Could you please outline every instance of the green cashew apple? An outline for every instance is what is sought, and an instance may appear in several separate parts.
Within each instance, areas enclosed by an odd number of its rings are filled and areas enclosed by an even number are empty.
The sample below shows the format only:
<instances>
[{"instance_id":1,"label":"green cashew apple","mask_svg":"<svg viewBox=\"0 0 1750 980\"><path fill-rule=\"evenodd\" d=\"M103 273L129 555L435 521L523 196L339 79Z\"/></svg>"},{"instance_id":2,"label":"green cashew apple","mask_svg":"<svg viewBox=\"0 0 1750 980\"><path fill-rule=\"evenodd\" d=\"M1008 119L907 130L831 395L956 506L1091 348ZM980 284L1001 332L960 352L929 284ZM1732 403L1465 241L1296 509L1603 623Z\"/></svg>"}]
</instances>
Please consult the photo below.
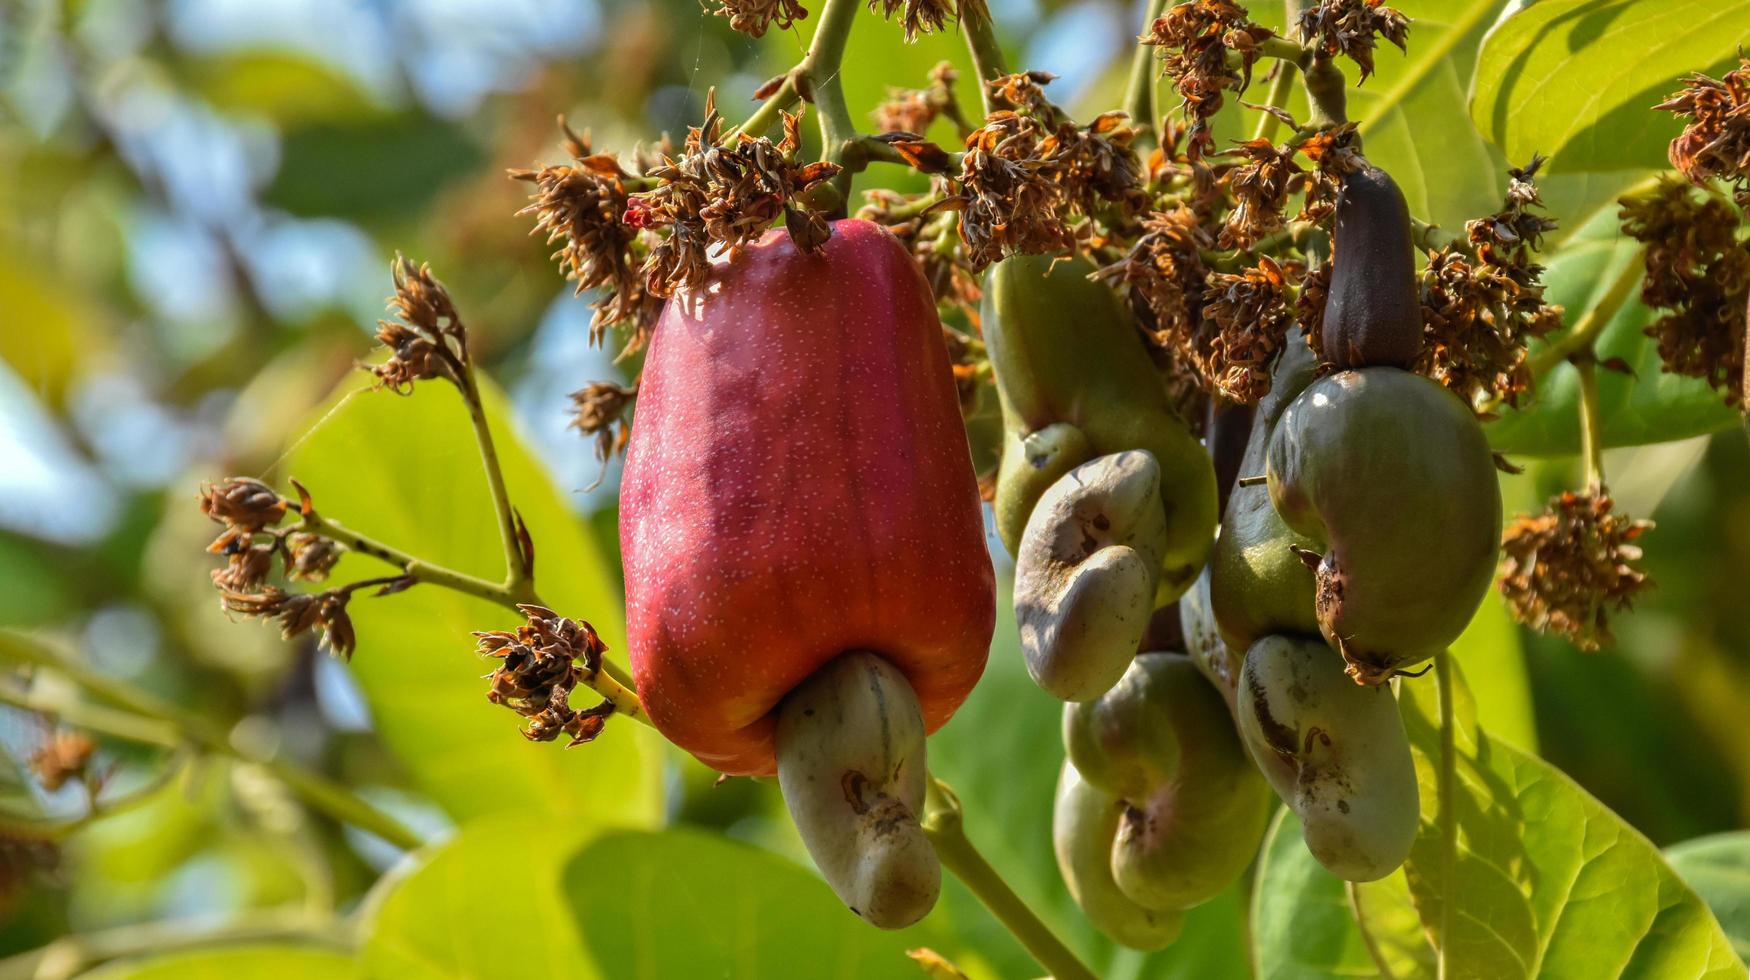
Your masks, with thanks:
<instances>
[{"instance_id":1,"label":"green cashew apple","mask_svg":"<svg viewBox=\"0 0 1750 980\"><path fill-rule=\"evenodd\" d=\"M1423 348L1423 322L1409 209L1402 193L1386 172L1370 165L1342 177L1334 210L1332 271L1321 323L1321 351L1324 360L1342 369L1376 366L1411 367Z\"/></svg>"},{"instance_id":2,"label":"green cashew apple","mask_svg":"<svg viewBox=\"0 0 1750 980\"><path fill-rule=\"evenodd\" d=\"M1161 553L1167 545L1167 531L1160 496L1160 471L1150 453L1133 450L1100 457L1075 468L1055 483L1040 500L1027 523L1016 560L1014 603L1020 643L1030 675L1041 688L1063 701L1085 701L1099 696L1118 682L1138 650L1154 609Z\"/></svg>"},{"instance_id":3,"label":"green cashew apple","mask_svg":"<svg viewBox=\"0 0 1750 980\"><path fill-rule=\"evenodd\" d=\"M1315 573L1315 605L1320 631L1349 663L1352 676L1360 683L1378 683L1452 643L1464 629L1490 586L1496 565L1502 508L1492 453L1473 412L1442 386L1423 377L1390 367L1329 374L1306 388L1285 411L1270 438L1266 471L1270 497L1286 526L1316 541L1322 556Z\"/></svg>"},{"instance_id":4,"label":"green cashew apple","mask_svg":"<svg viewBox=\"0 0 1750 980\"><path fill-rule=\"evenodd\" d=\"M1415 770L1396 700L1389 685L1359 686L1347 679L1340 659L1319 639L1272 636L1260 640L1246 653L1237 700L1239 729L1245 744L1282 799L1300 817L1307 848L1326 869L1349 881L1372 881L1391 873L1407 858L1419 824L1419 797Z\"/></svg>"},{"instance_id":5,"label":"green cashew apple","mask_svg":"<svg viewBox=\"0 0 1750 980\"><path fill-rule=\"evenodd\" d=\"M1203 903L1240 876L1255 856L1267 822L1270 791L1242 747L1224 700L1185 654L1154 652L1138 655L1117 685L1097 700L1066 705L1063 726L1069 760L1087 783L1124 804L1110 851L1112 875L1120 891L1146 909L1185 909Z\"/></svg>"},{"instance_id":6,"label":"green cashew apple","mask_svg":"<svg viewBox=\"0 0 1750 980\"><path fill-rule=\"evenodd\" d=\"M1234 487L1228 499L1221 530L1210 559L1209 592L1214 614L1228 645L1240 655L1260 637L1274 633L1315 633L1318 629L1314 598L1314 580L1294 549L1318 550L1319 542L1288 527L1273 506L1268 488L1261 483ZM1295 330L1272 369L1272 388L1258 403L1240 473L1244 477L1264 474L1271 435L1289 405L1314 379L1318 361Z\"/></svg>"},{"instance_id":7,"label":"green cashew apple","mask_svg":"<svg viewBox=\"0 0 1750 980\"><path fill-rule=\"evenodd\" d=\"M1207 454L1169 405L1164 385L1128 312L1110 288L1087 278L1094 268L1087 260L1018 255L994 265L987 276L982 312L984 337L994 372L1006 432L994 503L997 532L1012 555L1018 553L1028 518L1047 489L1071 469L1098 456L1141 448L1153 455L1160 470L1161 502L1168 535L1159 578L1160 601L1170 601L1187 589L1208 556L1217 515L1215 477Z\"/></svg>"},{"instance_id":8,"label":"green cashew apple","mask_svg":"<svg viewBox=\"0 0 1750 980\"><path fill-rule=\"evenodd\" d=\"M1161 949L1174 942L1183 927L1182 911L1148 909L1124 895L1114 880L1111 865L1112 844L1126 809L1125 803L1090 786L1067 761L1060 775L1053 815L1053 842L1060 873L1070 893L1090 922L1101 932L1124 946L1146 951Z\"/></svg>"},{"instance_id":9,"label":"green cashew apple","mask_svg":"<svg viewBox=\"0 0 1750 980\"><path fill-rule=\"evenodd\" d=\"M1227 643L1216 619L1211 594L1211 577L1212 566L1205 568L1191 588L1180 599L1177 605L1178 620L1185 650L1198 670L1222 693L1232 712L1244 650L1236 650Z\"/></svg>"}]
</instances>

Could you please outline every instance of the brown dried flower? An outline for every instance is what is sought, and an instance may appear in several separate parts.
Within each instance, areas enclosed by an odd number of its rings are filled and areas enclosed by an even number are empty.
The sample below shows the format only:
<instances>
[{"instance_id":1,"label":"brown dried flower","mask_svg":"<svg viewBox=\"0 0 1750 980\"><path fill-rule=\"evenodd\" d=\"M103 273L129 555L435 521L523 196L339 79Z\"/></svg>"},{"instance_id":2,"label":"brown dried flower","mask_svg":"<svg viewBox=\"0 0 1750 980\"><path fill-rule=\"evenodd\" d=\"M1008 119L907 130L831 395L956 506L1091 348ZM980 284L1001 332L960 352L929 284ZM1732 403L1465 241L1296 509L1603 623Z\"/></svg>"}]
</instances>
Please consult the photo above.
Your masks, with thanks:
<instances>
[{"instance_id":1,"label":"brown dried flower","mask_svg":"<svg viewBox=\"0 0 1750 980\"><path fill-rule=\"evenodd\" d=\"M258 594L226 590L221 593L221 605L226 611L252 618L277 620L283 638L289 640L307 631L321 631L320 643L341 657L349 659L356 646L356 635L346 607L356 585L320 593L289 593L270 585Z\"/></svg>"},{"instance_id":2,"label":"brown dried flower","mask_svg":"<svg viewBox=\"0 0 1750 980\"><path fill-rule=\"evenodd\" d=\"M1354 61L1360 69L1360 81L1364 82L1374 71L1374 51L1377 37L1382 37L1404 51L1410 22L1401 12L1383 5L1383 0L1322 0L1318 4L1302 12L1297 27L1300 36L1314 44L1320 55L1331 59L1341 53Z\"/></svg>"},{"instance_id":3,"label":"brown dried flower","mask_svg":"<svg viewBox=\"0 0 1750 980\"><path fill-rule=\"evenodd\" d=\"M892 20L895 13L899 13L905 38L908 42L915 41L920 33L928 34L941 31L950 18L958 19L961 13L960 5L967 0L869 0L868 9L872 12L878 12L884 19Z\"/></svg>"},{"instance_id":4,"label":"brown dried flower","mask_svg":"<svg viewBox=\"0 0 1750 980\"><path fill-rule=\"evenodd\" d=\"M966 124L953 89L959 75L950 62L940 62L929 72L929 87L922 89L889 88L889 99L878 106L875 115L877 131L886 133L903 132L922 135L937 118L946 116L966 131L970 129Z\"/></svg>"},{"instance_id":5,"label":"brown dried flower","mask_svg":"<svg viewBox=\"0 0 1750 980\"><path fill-rule=\"evenodd\" d=\"M1555 221L1531 209L1543 207L1533 178L1544 160L1536 156L1525 168L1512 168L1503 211L1466 223L1467 237L1475 256L1452 244L1432 254L1419 279L1426 341L1413 370L1441 383L1477 408L1494 398L1515 406L1532 382L1526 363L1526 342L1561 328L1562 308L1544 303L1543 268L1531 260L1544 232L1555 228Z\"/></svg>"},{"instance_id":6,"label":"brown dried flower","mask_svg":"<svg viewBox=\"0 0 1750 980\"><path fill-rule=\"evenodd\" d=\"M1242 157L1246 162L1226 172L1224 182L1234 204L1226 216L1218 241L1219 247L1248 249L1263 237L1284 226L1284 212L1291 194L1306 188L1308 181L1306 171L1296 163L1297 148L1289 146L1278 147L1265 138L1244 141L1220 155Z\"/></svg>"},{"instance_id":7,"label":"brown dried flower","mask_svg":"<svg viewBox=\"0 0 1750 980\"><path fill-rule=\"evenodd\" d=\"M1717 178L1733 185L1738 206L1750 210L1750 59L1739 53L1740 66L1717 80L1697 72L1684 81L1684 88L1654 108L1671 112L1690 121L1686 127L1669 146L1671 164L1695 185L1703 185L1711 178Z\"/></svg>"},{"instance_id":8,"label":"brown dried flower","mask_svg":"<svg viewBox=\"0 0 1750 980\"><path fill-rule=\"evenodd\" d=\"M1203 261L1200 250L1212 247L1215 238L1192 209L1182 206L1169 211L1153 213L1141 222L1142 233L1122 259L1097 271L1102 280L1125 289L1140 327L1153 346L1190 365L1197 364L1196 337L1203 320L1203 292L1209 271Z\"/></svg>"},{"instance_id":9,"label":"brown dried flower","mask_svg":"<svg viewBox=\"0 0 1750 980\"><path fill-rule=\"evenodd\" d=\"M251 591L263 583L270 572L277 547L276 542L234 548L229 551L227 564L224 568L213 569L210 574L214 585L222 590L241 592Z\"/></svg>"},{"instance_id":10,"label":"brown dried flower","mask_svg":"<svg viewBox=\"0 0 1750 980\"><path fill-rule=\"evenodd\" d=\"M32 751L26 763L44 789L52 793L73 780L84 779L98 744L88 734L65 730L51 730L38 746Z\"/></svg>"},{"instance_id":11,"label":"brown dried flower","mask_svg":"<svg viewBox=\"0 0 1750 980\"><path fill-rule=\"evenodd\" d=\"M1271 389L1270 363L1281 348L1294 319L1286 298L1292 269L1285 269L1267 256L1260 256L1257 265L1237 274L1213 273L1207 279L1202 312L1209 329L1201 330L1195 353L1201 375L1208 379L1210 387L1232 403L1253 404Z\"/></svg>"},{"instance_id":12,"label":"brown dried flower","mask_svg":"<svg viewBox=\"0 0 1750 980\"><path fill-rule=\"evenodd\" d=\"M839 165L823 162L799 164L795 157L801 146L800 114L783 114L784 138L776 145L766 138L737 134L725 141L723 121L715 105L714 92L707 97L705 122L690 129L679 158L666 156L648 175L659 182L656 189L630 196L625 221L637 229L666 229L668 237L651 249L642 268L647 291L665 297L675 289L701 284L709 270L708 250L713 244L733 249L749 245L782 217L798 247L811 252L823 245L831 229L823 213L802 207L796 198L840 173Z\"/></svg>"},{"instance_id":13,"label":"brown dried flower","mask_svg":"<svg viewBox=\"0 0 1750 980\"><path fill-rule=\"evenodd\" d=\"M502 661L491 675L487 700L510 708L530 721L523 734L531 741L551 741L563 732L571 736L570 746L594 740L614 706L610 700L581 712L569 706L569 695L576 685L598 671L606 648L591 624L561 617L549 609L534 605L518 605L528 621L514 631L476 631L478 653Z\"/></svg>"},{"instance_id":14,"label":"brown dried flower","mask_svg":"<svg viewBox=\"0 0 1750 980\"><path fill-rule=\"evenodd\" d=\"M1646 305L1667 311L1644 331L1656 339L1665 371L1702 379L1723 392L1727 404L1742 404L1744 380L1745 308L1750 295L1750 247L1738 239L1738 213L1722 199L1709 193L1701 197L1680 182L1666 181L1650 194L1624 200L1620 216L1624 233L1645 244L1645 275L1641 296Z\"/></svg>"},{"instance_id":15,"label":"brown dried flower","mask_svg":"<svg viewBox=\"0 0 1750 980\"><path fill-rule=\"evenodd\" d=\"M602 464L602 474L590 488L598 485L605 474L608 460L617 453L623 455L629 442L630 428L623 415L632 404L638 393L638 385L624 386L611 382L597 381L572 394L574 413L570 427L578 429L584 436L594 436L596 457Z\"/></svg>"},{"instance_id":16,"label":"brown dried flower","mask_svg":"<svg viewBox=\"0 0 1750 980\"><path fill-rule=\"evenodd\" d=\"M379 385L406 395L415 381L443 377L460 384L461 373L468 360L466 330L445 287L431 275L429 265L418 265L398 254L391 266L396 292L387 300L390 312L399 320L380 320L376 339L393 352L389 360L369 370L379 378Z\"/></svg>"},{"instance_id":17,"label":"brown dried flower","mask_svg":"<svg viewBox=\"0 0 1750 980\"><path fill-rule=\"evenodd\" d=\"M1251 22L1245 8L1232 0L1194 0L1172 6L1139 37L1139 43L1161 47L1163 72L1172 80L1189 124L1187 154L1194 162L1215 146L1208 122L1224 104L1223 90L1243 91L1249 83L1259 44L1274 35L1269 29ZM1229 51L1238 55L1239 67L1230 66Z\"/></svg>"},{"instance_id":18,"label":"brown dried flower","mask_svg":"<svg viewBox=\"0 0 1750 980\"><path fill-rule=\"evenodd\" d=\"M1560 634L1583 650L1596 650L1613 640L1608 621L1609 611L1630 609L1635 598L1652 584L1638 565L1643 553L1634 543L1653 523L1611 513L1614 503L1606 490L1597 488L1585 493L1565 492L1551 499L1545 511L1538 516L1520 515L1508 526L1503 538L1504 559L1498 583L1516 620L1538 630Z\"/></svg>"},{"instance_id":19,"label":"brown dried flower","mask_svg":"<svg viewBox=\"0 0 1750 980\"><path fill-rule=\"evenodd\" d=\"M199 491L199 504L201 512L216 522L243 527L253 532L279 523L286 514L288 502L264 482L252 478L232 477L216 483L203 484Z\"/></svg>"},{"instance_id":20,"label":"brown dried flower","mask_svg":"<svg viewBox=\"0 0 1750 980\"><path fill-rule=\"evenodd\" d=\"M773 24L780 30L789 30L793 22L805 19L809 12L796 0L714 0L719 4L711 13L728 18L730 26L733 30L757 39L763 36Z\"/></svg>"},{"instance_id":21,"label":"brown dried flower","mask_svg":"<svg viewBox=\"0 0 1750 980\"><path fill-rule=\"evenodd\" d=\"M546 232L548 244L562 243L554 255L566 277L575 282L577 292L598 288L602 294L592 302L591 344L599 344L608 325L628 326L634 345L650 325L661 303L651 303L635 265L635 254L642 249L638 230L623 219L628 205L627 175L611 154L592 152L588 133L579 136L561 120L565 144L574 164L510 171L510 176L536 185L530 204L517 213L537 217L532 233Z\"/></svg>"}]
</instances>

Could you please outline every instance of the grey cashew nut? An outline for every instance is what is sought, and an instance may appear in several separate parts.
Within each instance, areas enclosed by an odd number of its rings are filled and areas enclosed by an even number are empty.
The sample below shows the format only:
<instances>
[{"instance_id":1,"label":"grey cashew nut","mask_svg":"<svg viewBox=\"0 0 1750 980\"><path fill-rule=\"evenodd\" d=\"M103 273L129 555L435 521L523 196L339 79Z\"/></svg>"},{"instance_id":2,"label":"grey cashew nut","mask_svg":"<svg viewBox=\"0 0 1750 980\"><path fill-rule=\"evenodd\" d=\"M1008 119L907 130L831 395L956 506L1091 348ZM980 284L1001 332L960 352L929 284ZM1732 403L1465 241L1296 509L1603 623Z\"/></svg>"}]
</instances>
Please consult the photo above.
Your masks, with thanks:
<instances>
[{"instance_id":1,"label":"grey cashew nut","mask_svg":"<svg viewBox=\"0 0 1750 980\"><path fill-rule=\"evenodd\" d=\"M899 929L917 922L932 909L940 890L940 864L920 825L926 785L925 728L917 697L903 673L877 654L853 650L826 664L790 693L780 707L776 731L776 751L779 782L790 813L813 860L838 897L858 915L879 928Z\"/></svg>"},{"instance_id":2,"label":"grey cashew nut","mask_svg":"<svg viewBox=\"0 0 1750 980\"><path fill-rule=\"evenodd\" d=\"M1160 470L1152 454L1140 449L1098 457L1068 472L1048 489L1029 517L1017 555L1014 598L1020 641L1030 674L1043 690L1064 701L1086 701L1100 696L1118 681L1137 651L1154 608L1162 555L1167 546L1167 525L1160 495Z\"/></svg>"},{"instance_id":3,"label":"grey cashew nut","mask_svg":"<svg viewBox=\"0 0 1750 980\"><path fill-rule=\"evenodd\" d=\"M1060 775L1053 817L1054 847L1060 872L1071 895L1091 923L1104 934L1127 947L1148 951L1164 948L1180 934L1184 914L1176 910L1153 910L1138 904L1120 890L1114 878L1111 859L1113 843L1127 804L1087 783L1067 760Z\"/></svg>"},{"instance_id":4,"label":"grey cashew nut","mask_svg":"<svg viewBox=\"0 0 1750 980\"><path fill-rule=\"evenodd\" d=\"M1240 735L1278 794L1300 817L1307 847L1322 865L1341 878L1357 882L1375 880L1393 872L1408 857L1419 825L1419 797L1414 764L1391 685L1360 686L1346 676L1342 659L1320 639L1268 636L1255 643L1245 655L1237 698Z\"/></svg>"}]
</instances>

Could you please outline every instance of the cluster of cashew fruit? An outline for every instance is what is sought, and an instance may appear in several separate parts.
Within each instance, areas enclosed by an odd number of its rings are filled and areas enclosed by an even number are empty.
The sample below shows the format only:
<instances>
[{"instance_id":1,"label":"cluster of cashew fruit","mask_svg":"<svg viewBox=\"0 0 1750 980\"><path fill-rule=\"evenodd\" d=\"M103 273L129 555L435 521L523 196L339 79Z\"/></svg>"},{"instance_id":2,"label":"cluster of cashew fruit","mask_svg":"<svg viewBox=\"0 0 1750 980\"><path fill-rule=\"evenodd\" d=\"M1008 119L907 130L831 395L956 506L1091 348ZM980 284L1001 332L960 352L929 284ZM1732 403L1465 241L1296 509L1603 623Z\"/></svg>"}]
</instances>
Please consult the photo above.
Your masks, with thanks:
<instances>
[{"instance_id":1,"label":"cluster of cashew fruit","mask_svg":"<svg viewBox=\"0 0 1750 980\"><path fill-rule=\"evenodd\" d=\"M1408 370L1422 351L1423 334L1410 221L1402 195L1386 174L1370 165L1343 178L1332 231L1332 276L1316 353L1296 329L1272 368L1273 389L1248 416L1232 413L1209 429L1210 452L1239 456L1217 534L1212 535L1217 483L1209 456L1168 408L1162 384L1117 299L1074 261L1010 260L992 270L983 321L1008 431L996 497L998 528L1016 560L1015 605L1027 667L1042 688L1065 702L1066 761L1055 810L1055 847L1066 883L1091 921L1117 941L1146 950L1173 941L1182 913L1238 878L1254 855L1266 821L1265 780L1300 819L1309 850L1327 869L1351 882L1383 878L1405 861L1417 830L1421 801L1391 679L1455 641L1477 608L1493 575L1501 516L1494 461L1474 413L1442 386Z\"/></svg>"},{"instance_id":2,"label":"cluster of cashew fruit","mask_svg":"<svg viewBox=\"0 0 1750 980\"><path fill-rule=\"evenodd\" d=\"M930 911L941 887L939 861L920 825L926 781L925 736L949 720L983 672L994 623L994 575L984 539L981 505L943 336L931 291L904 246L874 223L845 219L817 254L802 253L783 230L714 261L707 281L668 300L650 342L621 492L621 526L631 664L645 710L664 735L724 774L777 776L788 808L817 867L842 901L866 921L886 929L911 925Z\"/></svg>"}]
</instances>

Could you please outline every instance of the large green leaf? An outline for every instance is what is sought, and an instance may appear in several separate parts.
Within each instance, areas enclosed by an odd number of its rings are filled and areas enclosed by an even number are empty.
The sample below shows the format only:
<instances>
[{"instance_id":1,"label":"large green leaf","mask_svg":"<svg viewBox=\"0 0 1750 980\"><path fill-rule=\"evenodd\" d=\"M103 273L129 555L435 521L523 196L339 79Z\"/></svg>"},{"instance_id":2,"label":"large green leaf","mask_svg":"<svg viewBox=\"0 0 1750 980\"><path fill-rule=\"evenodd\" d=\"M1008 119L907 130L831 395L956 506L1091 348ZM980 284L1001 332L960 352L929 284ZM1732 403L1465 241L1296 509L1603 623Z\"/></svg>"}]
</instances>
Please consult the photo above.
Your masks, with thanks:
<instances>
[{"instance_id":1,"label":"large green leaf","mask_svg":"<svg viewBox=\"0 0 1750 980\"><path fill-rule=\"evenodd\" d=\"M1378 970L1376 956L1384 958L1394 976L1406 977L1432 974L1432 955L1408 897L1407 883L1401 871L1377 882L1351 887L1319 865L1303 842L1300 823L1292 811L1282 807L1272 825L1259 860L1251 923L1253 951L1260 980L1307 980L1374 975Z\"/></svg>"},{"instance_id":2,"label":"large green leaf","mask_svg":"<svg viewBox=\"0 0 1750 980\"><path fill-rule=\"evenodd\" d=\"M584 950L568 910L562 881L566 859L602 830L595 822L539 820L520 814L502 814L468 823L453 838L417 854L411 863L379 881L366 902L362 917L360 958L364 976L384 980L429 980L497 976L600 977Z\"/></svg>"},{"instance_id":3,"label":"large green leaf","mask_svg":"<svg viewBox=\"0 0 1750 980\"><path fill-rule=\"evenodd\" d=\"M513 627L520 618L507 608L423 584L398 595L373 599L364 591L350 605L360 640L351 665L383 739L424 791L457 820L505 810L649 821L659 815L661 770L658 738L639 724L611 721L600 740L578 750L527 742L517 734L520 718L485 701L487 664L473 653L470 631ZM433 562L492 580L503 578L505 567L491 502L463 404L453 388L438 382L423 384L405 399L349 378L331 402L321 407L276 469L277 477L296 477L312 492L317 509L328 517ZM621 602L611 569L540 467L516 439L500 394L486 385L486 401L509 494L528 526L537 549L537 583L544 601L564 614L591 621L614 650L624 648ZM382 575L386 565L349 553L336 571L337 582Z\"/></svg>"},{"instance_id":4,"label":"large green leaf","mask_svg":"<svg viewBox=\"0 0 1750 980\"><path fill-rule=\"evenodd\" d=\"M262 943L168 953L115 962L80 975L85 980L234 980L239 977L248 977L252 980L303 980L314 977L337 980L358 976L354 961L350 955L327 948L287 943Z\"/></svg>"},{"instance_id":5,"label":"large green leaf","mask_svg":"<svg viewBox=\"0 0 1750 980\"><path fill-rule=\"evenodd\" d=\"M964 803L966 833L1023 899L1104 978L1218 978L1246 976L1242 897L1237 886L1189 912L1181 937L1167 949L1149 956L1117 947L1089 925L1062 883L1052 848L1051 814L1057 776L1064 752L1061 740L1061 704L1034 685L1023 664L1010 603L1010 581L999 579L999 620L985 676L952 721L929 741L930 768L958 791ZM943 900L930 919L955 938L941 949L964 967L1002 977L1034 975L1039 967L957 881L945 882Z\"/></svg>"},{"instance_id":6,"label":"large green leaf","mask_svg":"<svg viewBox=\"0 0 1750 980\"><path fill-rule=\"evenodd\" d=\"M1719 431L1735 425L1739 416L1725 405L1720 395L1702 381L1663 372L1656 342L1642 333L1655 315L1632 294L1597 340L1596 349L1601 359L1620 358L1633 369L1633 376L1600 370L1598 382L1604 445L1613 447L1663 442ZM1544 277L1548 301L1564 306L1570 326L1608 291L1612 281L1629 263L1638 261L1638 245L1617 232L1614 206L1600 210L1549 262ZM1501 452L1536 456L1573 454L1579 452L1578 377L1573 366L1561 363L1540 380L1535 399L1518 410L1504 409L1500 418L1485 427L1493 447Z\"/></svg>"},{"instance_id":7,"label":"large green leaf","mask_svg":"<svg viewBox=\"0 0 1750 980\"><path fill-rule=\"evenodd\" d=\"M1738 831L1689 840L1666 849L1666 856L1672 867L1707 903L1724 928L1740 958L1750 963L1750 831Z\"/></svg>"},{"instance_id":8,"label":"large green leaf","mask_svg":"<svg viewBox=\"0 0 1750 980\"><path fill-rule=\"evenodd\" d=\"M1510 744L1532 752L1537 750L1537 733L1530 686L1519 632L1499 591L1491 588L1463 633L1452 645L1452 653L1474 685L1478 706L1479 723Z\"/></svg>"},{"instance_id":9,"label":"large green leaf","mask_svg":"<svg viewBox=\"0 0 1750 980\"><path fill-rule=\"evenodd\" d=\"M845 909L818 876L782 858L744 845L693 832L673 830L659 833L631 831L604 833L566 861L563 884L581 939L604 977L718 977L754 980L782 976L913 979L919 973L904 951L917 945L919 928L896 934L873 929Z\"/></svg>"},{"instance_id":10,"label":"large green leaf","mask_svg":"<svg viewBox=\"0 0 1750 980\"><path fill-rule=\"evenodd\" d=\"M354 120L316 120L288 130L283 136L279 169L263 196L266 202L301 216L334 216L370 221L386 221L410 216L424 210L444 185L469 173L486 162L486 154L477 141L456 123L409 112Z\"/></svg>"},{"instance_id":11,"label":"large green leaf","mask_svg":"<svg viewBox=\"0 0 1750 980\"><path fill-rule=\"evenodd\" d=\"M1742 0L1541 0L1522 4L1491 31L1478 56L1471 113L1478 129L1515 160L1527 160L1534 151L1551 157L1552 170L1562 172L1666 167L1666 146L1682 126L1672 115L1652 110L1692 71L1718 72L1735 61L1736 48L1750 39L1750 4Z\"/></svg>"},{"instance_id":12,"label":"large green leaf","mask_svg":"<svg viewBox=\"0 0 1750 980\"><path fill-rule=\"evenodd\" d=\"M1400 685L1400 697L1416 763L1422 799L1423 823L1405 869L1416 908L1435 943L1446 950L1450 978L1578 977L1745 977L1745 972L1722 929L1697 894L1676 875L1649 841L1558 770L1492 737L1475 723L1475 705L1465 687L1454 684L1457 841L1452 882L1446 880L1438 815L1440 750L1437 684L1432 675ZM1452 901L1452 935L1442 935L1443 904Z\"/></svg>"}]
</instances>

